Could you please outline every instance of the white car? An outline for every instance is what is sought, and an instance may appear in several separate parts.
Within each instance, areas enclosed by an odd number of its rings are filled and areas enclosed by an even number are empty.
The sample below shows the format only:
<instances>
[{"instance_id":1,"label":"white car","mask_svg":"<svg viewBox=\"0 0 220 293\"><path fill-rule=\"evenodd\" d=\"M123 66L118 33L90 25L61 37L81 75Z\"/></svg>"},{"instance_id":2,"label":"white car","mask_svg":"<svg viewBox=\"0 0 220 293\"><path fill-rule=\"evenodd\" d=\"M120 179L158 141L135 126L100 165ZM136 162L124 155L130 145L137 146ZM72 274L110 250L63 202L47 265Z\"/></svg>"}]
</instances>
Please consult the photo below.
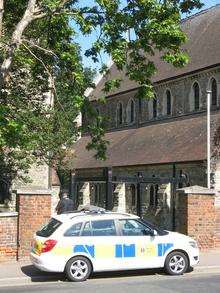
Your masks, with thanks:
<instances>
[{"instance_id":1,"label":"white car","mask_svg":"<svg viewBox=\"0 0 220 293\"><path fill-rule=\"evenodd\" d=\"M87 279L92 272L98 272L120 270L159 268L164 268L167 273L173 275L180 275L186 272L188 268L196 265L199 261L199 252L196 241L189 237L182 234L162 230L134 215L104 211L103 209L92 209L89 211L83 211L58 215L50 219L49 223L36 233L33 247L31 253L31 259L33 264L41 270L52 272L65 272L69 280L74 281L83 281Z\"/></svg>"}]
</instances>

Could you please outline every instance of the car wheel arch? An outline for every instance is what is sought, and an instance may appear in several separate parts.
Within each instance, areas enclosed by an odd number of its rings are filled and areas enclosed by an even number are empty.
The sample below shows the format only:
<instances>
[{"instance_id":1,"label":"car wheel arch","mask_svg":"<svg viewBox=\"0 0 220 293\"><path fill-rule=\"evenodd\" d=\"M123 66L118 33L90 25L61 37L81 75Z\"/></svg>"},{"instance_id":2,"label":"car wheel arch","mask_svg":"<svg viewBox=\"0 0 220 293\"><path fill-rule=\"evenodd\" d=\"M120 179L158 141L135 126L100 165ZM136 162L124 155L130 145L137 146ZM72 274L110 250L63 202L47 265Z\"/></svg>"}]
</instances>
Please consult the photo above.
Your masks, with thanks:
<instances>
[{"instance_id":1,"label":"car wheel arch","mask_svg":"<svg viewBox=\"0 0 220 293\"><path fill-rule=\"evenodd\" d=\"M176 252L180 252L184 254L187 258L189 266L190 266L190 259L188 254L185 250L181 249L176 249L169 251L166 255L165 254L164 263L165 266L165 262L168 256L172 253Z\"/></svg>"}]
</instances>

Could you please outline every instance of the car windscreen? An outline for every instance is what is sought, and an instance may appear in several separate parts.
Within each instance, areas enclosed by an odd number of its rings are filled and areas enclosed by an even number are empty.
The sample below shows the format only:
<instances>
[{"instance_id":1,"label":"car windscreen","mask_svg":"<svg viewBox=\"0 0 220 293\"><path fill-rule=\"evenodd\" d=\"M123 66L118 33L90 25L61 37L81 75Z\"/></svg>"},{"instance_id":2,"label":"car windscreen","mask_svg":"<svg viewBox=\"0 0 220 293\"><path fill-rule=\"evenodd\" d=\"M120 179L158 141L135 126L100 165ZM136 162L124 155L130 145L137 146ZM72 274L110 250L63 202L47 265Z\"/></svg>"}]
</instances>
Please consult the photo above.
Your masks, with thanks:
<instances>
[{"instance_id":1,"label":"car windscreen","mask_svg":"<svg viewBox=\"0 0 220 293\"><path fill-rule=\"evenodd\" d=\"M52 235L62 223L63 222L61 222L54 218L51 218L48 223L49 224L47 224L40 229L42 230L37 231L36 234L38 236L44 237L48 237Z\"/></svg>"},{"instance_id":2,"label":"car windscreen","mask_svg":"<svg viewBox=\"0 0 220 293\"><path fill-rule=\"evenodd\" d=\"M167 235L168 233L168 232L160 228L149 222L144 219L141 219L141 222L148 226L150 228L157 231L158 234L162 236L163 235Z\"/></svg>"}]
</instances>

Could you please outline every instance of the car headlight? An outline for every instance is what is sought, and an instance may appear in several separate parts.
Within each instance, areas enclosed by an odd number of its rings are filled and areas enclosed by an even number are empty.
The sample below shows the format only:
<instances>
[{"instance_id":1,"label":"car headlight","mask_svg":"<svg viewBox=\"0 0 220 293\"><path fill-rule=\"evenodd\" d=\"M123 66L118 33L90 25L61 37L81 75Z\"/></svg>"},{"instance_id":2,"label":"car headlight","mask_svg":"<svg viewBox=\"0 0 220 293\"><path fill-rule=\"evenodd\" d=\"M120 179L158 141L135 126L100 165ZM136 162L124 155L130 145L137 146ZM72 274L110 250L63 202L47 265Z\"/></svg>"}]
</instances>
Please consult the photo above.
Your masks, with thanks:
<instances>
[{"instance_id":1,"label":"car headlight","mask_svg":"<svg viewBox=\"0 0 220 293\"><path fill-rule=\"evenodd\" d=\"M189 241L189 245L194 248L198 248L197 243L196 241Z\"/></svg>"}]
</instances>

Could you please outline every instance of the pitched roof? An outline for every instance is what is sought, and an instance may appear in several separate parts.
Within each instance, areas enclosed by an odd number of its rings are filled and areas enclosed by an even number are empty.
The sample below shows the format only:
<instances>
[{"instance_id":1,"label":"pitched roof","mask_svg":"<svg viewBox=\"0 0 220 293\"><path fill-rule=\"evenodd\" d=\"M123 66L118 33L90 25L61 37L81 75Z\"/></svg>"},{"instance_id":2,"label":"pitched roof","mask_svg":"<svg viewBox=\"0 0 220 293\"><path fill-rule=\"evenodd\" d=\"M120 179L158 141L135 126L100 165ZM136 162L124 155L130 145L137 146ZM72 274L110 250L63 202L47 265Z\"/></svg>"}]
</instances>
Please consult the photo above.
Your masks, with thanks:
<instances>
[{"instance_id":1,"label":"pitched roof","mask_svg":"<svg viewBox=\"0 0 220 293\"><path fill-rule=\"evenodd\" d=\"M220 64L220 5L217 5L206 10L200 12L186 19L182 20L181 25L182 30L186 33L188 40L183 47L190 56L190 61L184 68L176 68L160 59L160 55L159 53L152 57L151 57L158 69L158 73L153 76L152 81L155 82L159 82L196 71L200 69L207 68L214 65ZM123 79L120 88L108 94L110 95L129 90L138 87L138 84L128 79L124 72L119 72L114 64L111 66L109 79L113 77L120 77ZM99 82L94 90L90 93L90 100L94 99L103 95L102 89L107 78L103 77Z\"/></svg>"},{"instance_id":2,"label":"pitched roof","mask_svg":"<svg viewBox=\"0 0 220 293\"><path fill-rule=\"evenodd\" d=\"M196 116L157 124L150 124L146 126L134 129L129 129L106 133L106 138L110 143L107 150L107 155L108 159L105 161L96 160L94 157L94 151L86 151L86 146L90 140L90 137L86 136L81 138L74 146L75 151L74 156L68 158L69 164L69 168L74 169L97 168L106 167L127 166L140 165L157 164L177 162L198 161L206 159L206 115L200 115ZM220 113L212 115L212 123L220 123Z\"/></svg>"}]
</instances>

